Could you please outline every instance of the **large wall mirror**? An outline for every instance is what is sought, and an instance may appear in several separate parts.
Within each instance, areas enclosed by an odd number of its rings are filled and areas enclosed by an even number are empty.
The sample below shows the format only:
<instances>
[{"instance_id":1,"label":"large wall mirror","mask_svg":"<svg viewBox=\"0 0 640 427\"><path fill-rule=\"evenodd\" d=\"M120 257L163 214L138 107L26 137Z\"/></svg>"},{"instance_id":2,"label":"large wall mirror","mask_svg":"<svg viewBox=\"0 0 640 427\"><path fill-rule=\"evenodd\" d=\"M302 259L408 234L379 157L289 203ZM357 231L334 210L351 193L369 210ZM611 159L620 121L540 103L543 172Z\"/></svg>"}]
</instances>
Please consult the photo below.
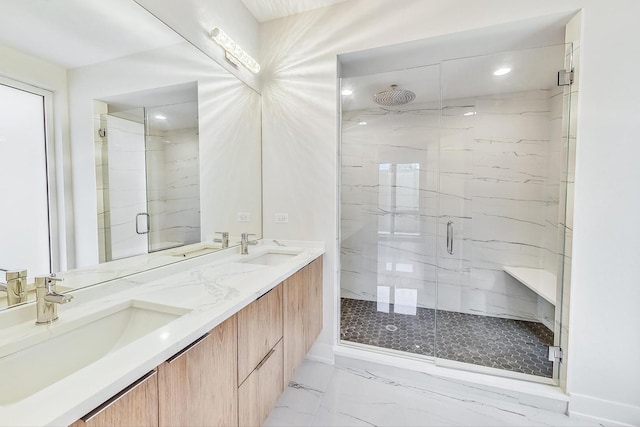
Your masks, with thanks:
<instances>
[{"instance_id":1,"label":"large wall mirror","mask_svg":"<svg viewBox=\"0 0 640 427\"><path fill-rule=\"evenodd\" d=\"M55 272L64 277L63 288L71 289L90 285L221 249L218 232L229 232L230 246L237 244L243 231L262 237L261 150L261 95L239 80L132 0L112 0L107 3L97 0L3 0L0 27L0 151L6 166L0 174L0 190L11 195L13 208L0 213L0 281L5 283L26 273L25 283L32 283L34 277ZM24 302L9 299L8 287L0 285L0 308ZM29 300L33 298L28 285L25 294Z\"/></svg>"}]
</instances>

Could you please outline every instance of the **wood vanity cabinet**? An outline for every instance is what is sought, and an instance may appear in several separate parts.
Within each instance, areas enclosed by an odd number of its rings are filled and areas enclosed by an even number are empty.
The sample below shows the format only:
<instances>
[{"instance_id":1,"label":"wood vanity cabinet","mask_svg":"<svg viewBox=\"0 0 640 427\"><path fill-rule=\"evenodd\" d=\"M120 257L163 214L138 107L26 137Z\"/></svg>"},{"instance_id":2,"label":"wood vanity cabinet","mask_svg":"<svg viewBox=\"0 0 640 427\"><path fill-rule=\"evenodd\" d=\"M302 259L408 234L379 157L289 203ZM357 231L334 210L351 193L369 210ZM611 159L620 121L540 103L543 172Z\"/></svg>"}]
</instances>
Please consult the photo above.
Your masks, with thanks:
<instances>
[{"instance_id":1,"label":"wood vanity cabinet","mask_svg":"<svg viewBox=\"0 0 640 427\"><path fill-rule=\"evenodd\" d=\"M158 369L159 426L237 426L237 343L236 336L237 332L236 315L215 328L207 334L162 364Z\"/></svg>"},{"instance_id":2,"label":"wood vanity cabinet","mask_svg":"<svg viewBox=\"0 0 640 427\"><path fill-rule=\"evenodd\" d=\"M270 410L284 389L283 379L282 316L282 285L279 285L246 307L238 313L238 387L238 421L240 426L259 426L266 418Z\"/></svg>"},{"instance_id":3,"label":"wood vanity cabinet","mask_svg":"<svg viewBox=\"0 0 640 427\"><path fill-rule=\"evenodd\" d=\"M72 424L72 427L89 426L226 426L236 426L238 421L237 398L237 318L233 316L159 366L153 371L81 419Z\"/></svg>"},{"instance_id":4,"label":"wood vanity cabinet","mask_svg":"<svg viewBox=\"0 0 640 427\"><path fill-rule=\"evenodd\" d=\"M322 257L319 257L233 316L187 347L89 414L74 423L71 427L92 426L258 426L262 424L322 329Z\"/></svg>"},{"instance_id":5,"label":"wood vanity cabinet","mask_svg":"<svg viewBox=\"0 0 640 427\"><path fill-rule=\"evenodd\" d=\"M102 405L72 424L71 427L89 426L93 427L148 426L158 426L158 393L157 382L158 378L157 371L154 370L143 377Z\"/></svg>"},{"instance_id":6,"label":"wood vanity cabinet","mask_svg":"<svg viewBox=\"0 0 640 427\"><path fill-rule=\"evenodd\" d=\"M284 383L288 384L294 374L295 370L301 363L322 329L322 315L323 311L322 296L322 272L323 264L321 256L283 282L283 288L284 310L283 315L284 337L283 341L284 347Z\"/></svg>"}]
</instances>

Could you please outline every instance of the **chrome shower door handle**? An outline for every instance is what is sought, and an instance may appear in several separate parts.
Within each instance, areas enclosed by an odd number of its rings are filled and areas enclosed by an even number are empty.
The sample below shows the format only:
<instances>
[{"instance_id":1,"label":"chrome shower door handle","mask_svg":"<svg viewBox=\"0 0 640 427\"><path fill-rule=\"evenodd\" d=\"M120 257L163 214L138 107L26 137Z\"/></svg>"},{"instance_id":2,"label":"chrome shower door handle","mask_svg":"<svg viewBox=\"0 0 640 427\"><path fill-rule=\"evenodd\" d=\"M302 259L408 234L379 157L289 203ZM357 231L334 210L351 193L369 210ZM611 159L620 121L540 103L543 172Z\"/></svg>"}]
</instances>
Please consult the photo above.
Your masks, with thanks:
<instances>
[{"instance_id":1,"label":"chrome shower door handle","mask_svg":"<svg viewBox=\"0 0 640 427\"><path fill-rule=\"evenodd\" d=\"M135 224L136 228L136 233L141 235L144 234L148 234L150 230L149 223L149 221L150 217L148 213L144 212L136 214ZM139 226L139 217L141 216L145 216L146 218L146 231L140 231Z\"/></svg>"},{"instance_id":2,"label":"chrome shower door handle","mask_svg":"<svg viewBox=\"0 0 640 427\"><path fill-rule=\"evenodd\" d=\"M448 221L447 226L447 252L451 255L453 255L454 251L453 242L453 223L452 221Z\"/></svg>"}]
</instances>

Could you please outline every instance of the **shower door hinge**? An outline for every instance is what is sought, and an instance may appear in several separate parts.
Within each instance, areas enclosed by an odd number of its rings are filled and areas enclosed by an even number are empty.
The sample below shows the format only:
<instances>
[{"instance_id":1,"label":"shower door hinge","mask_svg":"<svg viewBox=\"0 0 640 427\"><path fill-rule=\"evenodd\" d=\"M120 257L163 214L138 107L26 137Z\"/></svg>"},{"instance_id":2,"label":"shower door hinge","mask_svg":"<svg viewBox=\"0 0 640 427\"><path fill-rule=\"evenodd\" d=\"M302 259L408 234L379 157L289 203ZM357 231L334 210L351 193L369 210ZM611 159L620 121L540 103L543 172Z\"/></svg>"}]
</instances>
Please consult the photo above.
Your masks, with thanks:
<instances>
[{"instance_id":1,"label":"shower door hinge","mask_svg":"<svg viewBox=\"0 0 640 427\"><path fill-rule=\"evenodd\" d=\"M574 72L573 70L569 71L564 70L560 70L559 72L558 70L557 81L557 86L567 86L572 84L574 80Z\"/></svg>"},{"instance_id":2,"label":"shower door hinge","mask_svg":"<svg viewBox=\"0 0 640 427\"><path fill-rule=\"evenodd\" d=\"M562 349L558 346L549 346L548 359L549 361L556 362L562 362L563 358L563 353Z\"/></svg>"}]
</instances>

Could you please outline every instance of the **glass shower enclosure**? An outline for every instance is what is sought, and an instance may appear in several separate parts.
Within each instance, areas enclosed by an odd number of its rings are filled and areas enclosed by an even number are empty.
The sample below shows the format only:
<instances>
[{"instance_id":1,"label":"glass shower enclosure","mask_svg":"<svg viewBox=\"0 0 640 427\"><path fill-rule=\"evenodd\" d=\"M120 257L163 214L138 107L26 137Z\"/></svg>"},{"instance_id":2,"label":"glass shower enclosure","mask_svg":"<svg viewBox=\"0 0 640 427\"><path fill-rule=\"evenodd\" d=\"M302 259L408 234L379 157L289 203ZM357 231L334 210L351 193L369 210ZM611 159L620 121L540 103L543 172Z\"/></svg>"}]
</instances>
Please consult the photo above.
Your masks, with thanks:
<instances>
[{"instance_id":1,"label":"glass shower enclosure","mask_svg":"<svg viewBox=\"0 0 640 427\"><path fill-rule=\"evenodd\" d=\"M558 379L558 365L548 357L549 347L559 344L560 337L565 205L569 87L558 85L558 71L571 68L570 45L559 45L450 60L427 66L341 79L341 87L353 93L342 97L341 133L340 272L340 342L408 357L427 358L437 364L545 382Z\"/></svg>"},{"instance_id":2,"label":"glass shower enclosure","mask_svg":"<svg viewBox=\"0 0 640 427\"><path fill-rule=\"evenodd\" d=\"M166 105L129 109L101 115L102 168L104 187L102 194L105 214L104 239L104 262L157 251L200 241L200 205L198 120L197 101Z\"/></svg>"}]
</instances>

